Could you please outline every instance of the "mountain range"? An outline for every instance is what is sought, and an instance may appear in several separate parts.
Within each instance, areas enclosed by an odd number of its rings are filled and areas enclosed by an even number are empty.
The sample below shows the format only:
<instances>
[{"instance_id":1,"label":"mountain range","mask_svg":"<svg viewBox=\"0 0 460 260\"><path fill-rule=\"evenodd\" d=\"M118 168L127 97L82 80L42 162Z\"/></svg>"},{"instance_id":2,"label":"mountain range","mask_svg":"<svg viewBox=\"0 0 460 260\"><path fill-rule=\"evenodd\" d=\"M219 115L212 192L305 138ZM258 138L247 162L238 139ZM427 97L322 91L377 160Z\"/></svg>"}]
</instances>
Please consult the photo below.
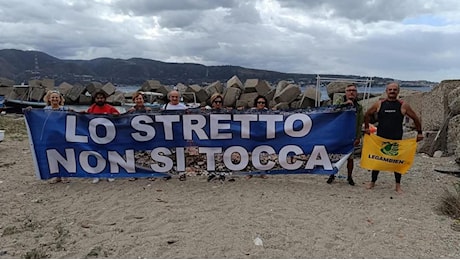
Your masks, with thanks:
<instances>
[{"instance_id":1,"label":"mountain range","mask_svg":"<svg viewBox=\"0 0 460 260\"><path fill-rule=\"evenodd\" d=\"M68 60L60 59L39 51L27 51L12 49L2 49L0 53L0 77L8 78L17 83L25 82L33 78L51 78L55 80L56 85L65 82L72 84L98 81L103 83L108 82L121 85L140 85L147 80L154 79L159 81L163 84L174 85L178 83L189 84L202 84L218 81L225 82L235 75L243 82L247 79L255 78L266 80L275 84L281 80L289 80L300 84L311 85L316 84L316 74L286 73L227 65L217 66L208 66L191 63L172 63L140 58L121 59L105 58L98 58L90 60ZM401 81L401 86L432 86L437 84L436 82L422 81ZM332 77L362 79L367 79L368 77L349 75L322 74L321 77ZM373 77L373 85L383 85L396 79L389 78Z\"/></svg>"}]
</instances>

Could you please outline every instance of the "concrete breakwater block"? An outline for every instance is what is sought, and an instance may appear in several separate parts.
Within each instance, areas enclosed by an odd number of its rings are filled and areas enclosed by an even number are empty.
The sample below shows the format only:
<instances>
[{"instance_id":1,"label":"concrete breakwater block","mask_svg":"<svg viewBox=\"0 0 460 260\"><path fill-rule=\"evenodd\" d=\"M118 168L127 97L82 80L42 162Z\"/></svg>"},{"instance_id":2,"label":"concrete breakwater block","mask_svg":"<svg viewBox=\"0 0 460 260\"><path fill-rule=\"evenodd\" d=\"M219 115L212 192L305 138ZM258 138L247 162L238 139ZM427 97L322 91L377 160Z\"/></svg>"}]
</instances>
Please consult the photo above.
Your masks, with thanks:
<instances>
[{"instance_id":1,"label":"concrete breakwater block","mask_svg":"<svg viewBox=\"0 0 460 260\"><path fill-rule=\"evenodd\" d=\"M40 86L38 87L31 87L29 90L29 100L32 101L42 101L43 96L46 94L47 90L45 87Z\"/></svg>"},{"instance_id":2,"label":"concrete breakwater block","mask_svg":"<svg viewBox=\"0 0 460 260\"><path fill-rule=\"evenodd\" d=\"M280 92L281 92L290 84L286 81L284 80L280 80L282 81L279 81L275 89L275 93L274 96L278 96Z\"/></svg>"},{"instance_id":3,"label":"concrete breakwater block","mask_svg":"<svg viewBox=\"0 0 460 260\"><path fill-rule=\"evenodd\" d=\"M84 86L78 85L77 85L70 89L70 90L67 94L66 96L65 94L66 103L71 103L78 102L80 95L84 95L84 94L87 90ZM68 102L69 101L71 102Z\"/></svg>"},{"instance_id":4,"label":"concrete breakwater block","mask_svg":"<svg viewBox=\"0 0 460 260\"><path fill-rule=\"evenodd\" d=\"M228 80L226 85L228 89L229 88L235 87L241 89L239 90L243 90L243 85L239 78L236 75L234 76Z\"/></svg>"},{"instance_id":5,"label":"concrete breakwater block","mask_svg":"<svg viewBox=\"0 0 460 260\"><path fill-rule=\"evenodd\" d=\"M106 84L102 86L101 90L103 91L109 96L115 93L116 89L116 87L111 83L110 82L106 83Z\"/></svg>"},{"instance_id":6,"label":"concrete breakwater block","mask_svg":"<svg viewBox=\"0 0 460 260\"><path fill-rule=\"evenodd\" d=\"M164 86L157 80L146 80L142 85L140 89L140 91L151 92L161 93L162 95L166 97L169 91L168 90L168 89Z\"/></svg>"},{"instance_id":7,"label":"concrete breakwater block","mask_svg":"<svg viewBox=\"0 0 460 260\"><path fill-rule=\"evenodd\" d=\"M85 88L91 95L91 96L95 94L97 92L102 88L102 83L98 82L91 82L85 86Z\"/></svg>"},{"instance_id":8,"label":"concrete breakwater block","mask_svg":"<svg viewBox=\"0 0 460 260\"><path fill-rule=\"evenodd\" d=\"M202 102L206 102L206 100L210 97L204 88L196 84L189 86L189 91L195 93L196 99L197 99L196 101L200 103Z\"/></svg>"},{"instance_id":9,"label":"concrete breakwater block","mask_svg":"<svg viewBox=\"0 0 460 260\"><path fill-rule=\"evenodd\" d=\"M225 92L224 90L224 95L223 106L226 107L234 107L236 106L236 102L239 98L241 93L242 92L240 88L234 87L229 87L231 88L226 88Z\"/></svg>"},{"instance_id":10,"label":"concrete breakwater block","mask_svg":"<svg viewBox=\"0 0 460 260\"><path fill-rule=\"evenodd\" d=\"M257 93L257 94L265 96L271 89L269 84L266 80L254 79L248 79L245 81L244 88L244 93Z\"/></svg>"},{"instance_id":11,"label":"concrete breakwater block","mask_svg":"<svg viewBox=\"0 0 460 260\"><path fill-rule=\"evenodd\" d=\"M224 88L221 82L219 81L217 81L205 87L204 88L208 95L208 96L212 96L214 93L218 93L222 94L224 90Z\"/></svg>"},{"instance_id":12,"label":"concrete breakwater block","mask_svg":"<svg viewBox=\"0 0 460 260\"><path fill-rule=\"evenodd\" d=\"M274 100L278 103L285 102L289 103L293 101L298 98L298 97L301 93L300 87L298 85L292 84L290 84L287 86L281 91L277 94L275 94Z\"/></svg>"},{"instance_id":13,"label":"concrete breakwater block","mask_svg":"<svg viewBox=\"0 0 460 260\"><path fill-rule=\"evenodd\" d=\"M237 109L238 108L241 107L246 108L250 108L254 106L254 102L255 98L259 95L257 92L253 92L251 93L242 93L239 98L239 99L236 104ZM269 104L266 105L269 106Z\"/></svg>"}]
</instances>

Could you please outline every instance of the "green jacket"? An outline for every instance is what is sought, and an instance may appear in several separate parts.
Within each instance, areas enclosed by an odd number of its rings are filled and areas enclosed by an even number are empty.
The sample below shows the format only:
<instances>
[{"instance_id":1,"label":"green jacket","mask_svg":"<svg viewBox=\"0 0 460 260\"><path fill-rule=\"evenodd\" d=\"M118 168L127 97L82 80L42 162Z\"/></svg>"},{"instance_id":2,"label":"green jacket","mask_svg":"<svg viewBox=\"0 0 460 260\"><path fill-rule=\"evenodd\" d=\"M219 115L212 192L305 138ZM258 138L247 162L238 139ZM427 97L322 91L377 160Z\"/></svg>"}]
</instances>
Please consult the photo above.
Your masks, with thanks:
<instances>
[{"instance_id":1,"label":"green jacket","mask_svg":"<svg viewBox=\"0 0 460 260\"><path fill-rule=\"evenodd\" d=\"M356 111L357 109L356 118L356 139L360 139L362 136L362 125L364 121L363 106L356 102ZM344 101L345 95L344 98L337 101L336 101L335 105L340 105L346 102Z\"/></svg>"}]
</instances>

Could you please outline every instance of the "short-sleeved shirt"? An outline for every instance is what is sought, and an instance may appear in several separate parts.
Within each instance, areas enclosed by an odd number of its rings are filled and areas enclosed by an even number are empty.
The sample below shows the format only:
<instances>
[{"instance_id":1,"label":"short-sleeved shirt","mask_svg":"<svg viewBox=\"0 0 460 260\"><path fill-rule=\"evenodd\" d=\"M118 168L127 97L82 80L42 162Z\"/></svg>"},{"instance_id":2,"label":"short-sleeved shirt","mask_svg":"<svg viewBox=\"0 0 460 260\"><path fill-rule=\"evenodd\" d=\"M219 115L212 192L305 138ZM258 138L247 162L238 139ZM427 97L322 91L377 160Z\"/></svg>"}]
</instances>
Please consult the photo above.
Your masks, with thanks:
<instances>
[{"instance_id":1,"label":"short-sleeved shirt","mask_svg":"<svg viewBox=\"0 0 460 260\"><path fill-rule=\"evenodd\" d=\"M47 110L52 110L63 111L67 111L68 109L68 108L63 106L59 106L59 108L55 109L53 109L51 105L47 105L49 106L46 106L42 109Z\"/></svg>"},{"instance_id":2,"label":"short-sleeved shirt","mask_svg":"<svg viewBox=\"0 0 460 260\"><path fill-rule=\"evenodd\" d=\"M162 109L165 110L184 110L188 108L182 103L178 103L177 105L173 105L173 104L168 103L164 105Z\"/></svg>"},{"instance_id":3,"label":"short-sleeved shirt","mask_svg":"<svg viewBox=\"0 0 460 260\"><path fill-rule=\"evenodd\" d=\"M118 110L114 107L113 106L108 104L104 104L103 106L99 106L95 104L93 104L88 108L87 112L93 114L114 114L118 115L120 114Z\"/></svg>"}]
</instances>

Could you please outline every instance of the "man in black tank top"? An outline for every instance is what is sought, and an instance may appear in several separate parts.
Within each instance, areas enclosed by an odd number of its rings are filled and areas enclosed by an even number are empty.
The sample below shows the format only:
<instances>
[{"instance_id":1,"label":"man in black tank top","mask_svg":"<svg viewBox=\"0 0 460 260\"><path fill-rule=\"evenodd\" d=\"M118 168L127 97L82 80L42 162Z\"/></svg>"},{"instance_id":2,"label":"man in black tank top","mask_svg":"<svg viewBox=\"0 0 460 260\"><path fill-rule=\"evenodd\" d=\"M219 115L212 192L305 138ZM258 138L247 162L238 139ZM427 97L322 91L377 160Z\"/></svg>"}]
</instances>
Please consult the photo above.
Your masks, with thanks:
<instances>
[{"instance_id":1,"label":"man in black tank top","mask_svg":"<svg viewBox=\"0 0 460 260\"><path fill-rule=\"evenodd\" d=\"M364 116L365 132L366 134L370 134L369 127L369 123L372 116L377 112L378 120L377 135L386 139L401 140L403 135L403 121L405 114L413 120L418 133L417 136L417 142L423 139L423 135L420 120L419 118L409 105L401 100L397 99L400 89L397 83L394 82L387 85L386 92L387 97L385 100L381 100L372 105L367 111ZM370 189L374 188L378 177L379 171L373 169L371 182L369 183L367 188ZM400 173L394 172L396 185L395 189L397 193L402 193L402 190L400 186L401 177Z\"/></svg>"}]
</instances>

